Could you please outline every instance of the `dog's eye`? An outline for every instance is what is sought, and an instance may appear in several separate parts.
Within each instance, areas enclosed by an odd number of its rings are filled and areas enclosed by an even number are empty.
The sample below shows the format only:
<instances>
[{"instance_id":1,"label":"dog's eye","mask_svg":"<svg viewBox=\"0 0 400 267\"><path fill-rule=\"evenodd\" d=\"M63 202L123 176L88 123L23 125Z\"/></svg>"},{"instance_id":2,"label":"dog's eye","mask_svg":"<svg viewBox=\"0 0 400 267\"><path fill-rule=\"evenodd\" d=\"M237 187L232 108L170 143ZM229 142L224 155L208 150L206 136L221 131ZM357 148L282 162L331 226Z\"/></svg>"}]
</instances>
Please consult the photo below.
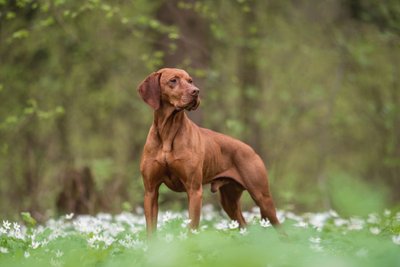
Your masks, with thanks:
<instances>
[{"instance_id":1,"label":"dog's eye","mask_svg":"<svg viewBox=\"0 0 400 267\"><path fill-rule=\"evenodd\" d=\"M177 81L177 79L175 78L173 78L169 80L171 83L176 83Z\"/></svg>"},{"instance_id":2,"label":"dog's eye","mask_svg":"<svg viewBox=\"0 0 400 267\"><path fill-rule=\"evenodd\" d=\"M190 79L189 78L188 83L192 84L194 82L192 81L194 80Z\"/></svg>"}]
</instances>

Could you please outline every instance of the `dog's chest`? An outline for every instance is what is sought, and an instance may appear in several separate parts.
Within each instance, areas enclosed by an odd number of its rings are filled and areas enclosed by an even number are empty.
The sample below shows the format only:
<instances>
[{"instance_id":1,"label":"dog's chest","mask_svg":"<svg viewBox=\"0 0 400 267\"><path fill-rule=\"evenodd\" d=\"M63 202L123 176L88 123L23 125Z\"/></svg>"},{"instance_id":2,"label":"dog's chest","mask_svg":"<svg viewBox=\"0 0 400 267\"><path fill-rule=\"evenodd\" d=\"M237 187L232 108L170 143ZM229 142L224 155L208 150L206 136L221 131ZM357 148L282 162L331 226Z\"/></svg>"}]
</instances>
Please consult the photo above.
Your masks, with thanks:
<instances>
[{"instance_id":1,"label":"dog's chest","mask_svg":"<svg viewBox=\"0 0 400 267\"><path fill-rule=\"evenodd\" d=\"M178 153L174 151L170 150L171 151L166 150L162 150L158 153L157 157L157 161L163 165L164 167L170 171L182 160L182 156Z\"/></svg>"},{"instance_id":2,"label":"dog's chest","mask_svg":"<svg viewBox=\"0 0 400 267\"><path fill-rule=\"evenodd\" d=\"M175 159L175 158L172 153L172 151L164 150L163 149L158 153L157 157L157 161L163 165L166 167L164 168L168 168L168 167Z\"/></svg>"},{"instance_id":3,"label":"dog's chest","mask_svg":"<svg viewBox=\"0 0 400 267\"><path fill-rule=\"evenodd\" d=\"M170 189L177 192L181 192L186 191L182 181L185 180L185 175L181 171L184 163L171 151L160 151L157 161L162 165L165 171L163 179L164 184Z\"/></svg>"}]
</instances>

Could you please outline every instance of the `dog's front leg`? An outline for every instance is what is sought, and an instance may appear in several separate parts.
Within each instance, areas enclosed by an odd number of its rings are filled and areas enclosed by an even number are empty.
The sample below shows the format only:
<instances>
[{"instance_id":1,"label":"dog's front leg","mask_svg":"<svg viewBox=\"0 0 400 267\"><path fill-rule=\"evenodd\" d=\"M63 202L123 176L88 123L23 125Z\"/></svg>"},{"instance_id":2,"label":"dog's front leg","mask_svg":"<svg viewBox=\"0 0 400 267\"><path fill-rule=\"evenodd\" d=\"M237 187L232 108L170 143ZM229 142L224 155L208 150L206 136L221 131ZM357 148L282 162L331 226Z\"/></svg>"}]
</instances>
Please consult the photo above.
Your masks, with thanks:
<instances>
[{"instance_id":1,"label":"dog's front leg","mask_svg":"<svg viewBox=\"0 0 400 267\"><path fill-rule=\"evenodd\" d=\"M144 203L144 211L146 220L146 224L147 236L150 237L157 227L158 207L158 194L159 196L158 190L159 186L154 187L154 186L150 188L145 188Z\"/></svg>"},{"instance_id":2,"label":"dog's front leg","mask_svg":"<svg viewBox=\"0 0 400 267\"><path fill-rule=\"evenodd\" d=\"M188 197L189 203L189 209L190 229L194 229L198 228L200 219L202 203L202 187L201 182L200 184L192 185L187 190Z\"/></svg>"}]
</instances>

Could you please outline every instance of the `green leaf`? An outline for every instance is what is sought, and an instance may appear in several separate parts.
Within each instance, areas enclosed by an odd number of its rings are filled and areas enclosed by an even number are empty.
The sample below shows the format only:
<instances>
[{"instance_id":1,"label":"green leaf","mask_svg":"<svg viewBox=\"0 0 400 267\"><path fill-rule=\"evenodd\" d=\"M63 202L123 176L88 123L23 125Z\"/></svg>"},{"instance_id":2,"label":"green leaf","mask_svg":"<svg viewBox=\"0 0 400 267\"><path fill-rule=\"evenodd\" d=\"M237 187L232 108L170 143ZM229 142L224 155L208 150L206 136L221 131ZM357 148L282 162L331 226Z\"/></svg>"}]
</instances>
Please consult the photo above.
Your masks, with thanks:
<instances>
[{"instance_id":1,"label":"green leaf","mask_svg":"<svg viewBox=\"0 0 400 267\"><path fill-rule=\"evenodd\" d=\"M61 106L58 106L55 110L56 113L59 114L64 114L65 113L65 109Z\"/></svg>"},{"instance_id":2,"label":"green leaf","mask_svg":"<svg viewBox=\"0 0 400 267\"><path fill-rule=\"evenodd\" d=\"M45 111L39 111L38 113L38 117L42 119L50 119L52 116L51 112Z\"/></svg>"},{"instance_id":3,"label":"green leaf","mask_svg":"<svg viewBox=\"0 0 400 267\"><path fill-rule=\"evenodd\" d=\"M169 39L179 39L179 34L176 32L172 32L168 34Z\"/></svg>"},{"instance_id":4,"label":"green leaf","mask_svg":"<svg viewBox=\"0 0 400 267\"><path fill-rule=\"evenodd\" d=\"M64 16L67 17L71 14L71 11L69 10L65 10L63 13Z\"/></svg>"},{"instance_id":5,"label":"green leaf","mask_svg":"<svg viewBox=\"0 0 400 267\"><path fill-rule=\"evenodd\" d=\"M131 212L132 210L132 205L127 201L126 201L122 203L122 209L127 212Z\"/></svg>"},{"instance_id":6,"label":"green leaf","mask_svg":"<svg viewBox=\"0 0 400 267\"><path fill-rule=\"evenodd\" d=\"M25 108L24 111L25 114L33 114L35 111L35 109L31 107L27 107L29 108Z\"/></svg>"},{"instance_id":7,"label":"green leaf","mask_svg":"<svg viewBox=\"0 0 400 267\"><path fill-rule=\"evenodd\" d=\"M111 6L106 4L103 4L101 7L102 10L107 11L111 11Z\"/></svg>"},{"instance_id":8,"label":"green leaf","mask_svg":"<svg viewBox=\"0 0 400 267\"><path fill-rule=\"evenodd\" d=\"M65 4L65 0L55 0L54 2L55 6L60 6Z\"/></svg>"},{"instance_id":9,"label":"green leaf","mask_svg":"<svg viewBox=\"0 0 400 267\"><path fill-rule=\"evenodd\" d=\"M16 15L15 12L9 11L8 13L7 11L6 18L7 19L9 20L15 18Z\"/></svg>"},{"instance_id":10,"label":"green leaf","mask_svg":"<svg viewBox=\"0 0 400 267\"><path fill-rule=\"evenodd\" d=\"M14 115L10 116L9 116L5 119L5 123L8 124L14 124L18 122L18 117Z\"/></svg>"},{"instance_id":11,"label":"green leaf","mask_svg":"<svg viewBox=\"0 0 400 267\"><path fill-rule=\"evenodd\" d=\"M20 39L27 38L29 36L29 32L27 30L23 29L18 31L17 31L12 34L12 37L16 39Z\"/></svg>"},{"instance_id":12,"label":"green leaf","mask_svg":"<svg viewBox=\"0 0 400 267\"><path fill-rule=\"evenodd\" d=\"M122 25L123 24L127 24L129 21L129 19L125 17L124 16L121 20Z\"/></svg>"},{"instance_id":13,"label":"green leaf","mask_svg":"<svg viewBox=\"0 0 400 267\"><path fill-rule=\"evenodd\" d=\"M44 19L39 22L39 25L42 27L46 27L50 26L54 24L54 19L51 17L46 18L48 19Z\"/></svg>"},{"instance_id":14,"label":"green leaf","mask_svg":"<svg viewBox=\"0 0 400 267\"><path fill-rule=\"evenodd\" d=\"M160 28L160 26L161 26L159 21L154 19L153 19L149 21L149 25L151 28L156 29Z\"/></svg>"},{"instance_id":15,"label":"green leaf","mask_svg":"<svg viewBox=\"0 0 400 267\"><path fill-rule=\"evenodd\" d=\"M33 226L32 227L36 225L37 223L37 221L33 218L29 212L21 212L21 216L23 221L29 226Z\"/></svg>"}]
</instances>

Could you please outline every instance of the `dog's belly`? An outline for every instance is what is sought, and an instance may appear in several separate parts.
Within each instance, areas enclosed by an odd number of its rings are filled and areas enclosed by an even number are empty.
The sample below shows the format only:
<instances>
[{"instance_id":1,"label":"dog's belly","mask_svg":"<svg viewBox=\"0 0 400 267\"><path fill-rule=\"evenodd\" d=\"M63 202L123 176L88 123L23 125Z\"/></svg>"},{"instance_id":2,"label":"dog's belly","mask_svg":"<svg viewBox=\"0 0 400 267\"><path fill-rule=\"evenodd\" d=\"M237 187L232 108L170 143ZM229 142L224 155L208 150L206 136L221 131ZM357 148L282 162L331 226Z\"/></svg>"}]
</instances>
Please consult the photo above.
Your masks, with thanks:
<instances>
[{"instance_id":1,"label":"dog's belly","mask_svg":"<svg viewBox=\"0 0 400 267\"><path fill-rule=\"evenodd\" d=\"M183 184L179 179L180 178L175 177L171 175L165 177L163 181L166 186L171 190L177 192L184 192L185 190L185 188Z\"/></svg>"}]
</instances>

